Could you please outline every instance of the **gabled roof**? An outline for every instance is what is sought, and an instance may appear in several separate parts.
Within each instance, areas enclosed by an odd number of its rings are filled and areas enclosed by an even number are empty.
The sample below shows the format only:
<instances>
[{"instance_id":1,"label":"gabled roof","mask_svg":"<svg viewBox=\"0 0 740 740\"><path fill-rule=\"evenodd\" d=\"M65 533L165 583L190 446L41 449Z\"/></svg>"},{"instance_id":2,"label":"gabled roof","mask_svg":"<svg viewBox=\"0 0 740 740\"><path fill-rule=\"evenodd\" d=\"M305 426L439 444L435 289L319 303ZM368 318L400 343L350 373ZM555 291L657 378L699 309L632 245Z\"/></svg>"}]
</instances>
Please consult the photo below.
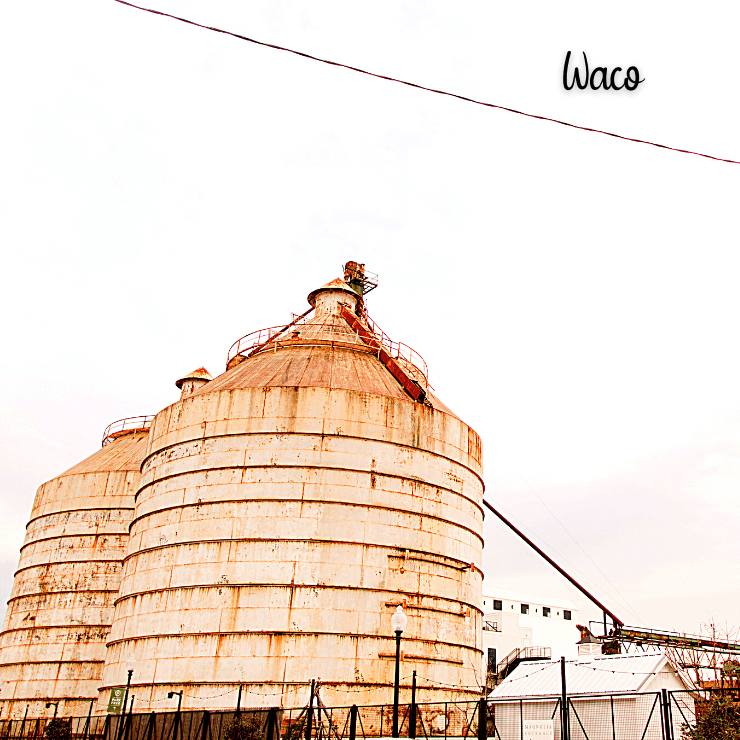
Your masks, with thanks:
<instances>
[{"instance_id":1,"label":"gabled roof","mask_svg":"<svg viewBox=\"0 0 740 740\"><path fill-rule=\"evenodd\" d=\"M566 683L568 695L633 692L638 693L644 691L655 675L664 671L677 675L662 652L651 652L629 655L604 656L588 660L566 661ZM559 696L561 692L561 666L559 661L539 661L522 663L490 694L490 698L545 696Z\"/></svg>"}]
</instances>

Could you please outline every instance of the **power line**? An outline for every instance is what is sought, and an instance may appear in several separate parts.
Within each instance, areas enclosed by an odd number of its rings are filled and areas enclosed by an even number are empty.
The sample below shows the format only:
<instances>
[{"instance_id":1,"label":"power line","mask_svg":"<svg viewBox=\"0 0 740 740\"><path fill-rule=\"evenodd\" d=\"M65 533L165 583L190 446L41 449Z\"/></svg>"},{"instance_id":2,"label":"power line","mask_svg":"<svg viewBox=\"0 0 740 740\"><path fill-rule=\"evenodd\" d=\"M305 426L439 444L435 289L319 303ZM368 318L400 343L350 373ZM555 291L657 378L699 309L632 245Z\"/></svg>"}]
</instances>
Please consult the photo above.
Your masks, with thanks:
<instances>
[{"instance_id":1,"label":"power line","mask_svg":"<svg viewBox=\"0 0 740 740\"><path fill-rule=\"evenodd\" d=\"M194 21L171 14L134 4L125 0L113 0L117 3L160 16L170 18L200 28L231 36L254 44L297 55L307 59L342 68L376 78L453 98L474 104L506 111L539 120L548 121L579 130L601 134L626 141L644 144L676 152L690 154L718 161L736 164L740 164L740 161L714 156L690 150L673 147L645 140L629 137L552 118L529 113L497 104L489 103L454 93L424 86L419 84L372 72L356 67L315 56L304 52L261 41L230 31L198 23Z\"/></svg>"},{"instance_id":2,"label":"power line","mask_svg":"<svg viewBox=\"0 0 740 740\"><path fill-rule=\"evenodd\" d=\"M614 590L623 603L641 622L646 623L606 575L555 514L514 464L509 459L509 463L530 490L560 526L594 566Z\"/></svg>"}]
</instances>

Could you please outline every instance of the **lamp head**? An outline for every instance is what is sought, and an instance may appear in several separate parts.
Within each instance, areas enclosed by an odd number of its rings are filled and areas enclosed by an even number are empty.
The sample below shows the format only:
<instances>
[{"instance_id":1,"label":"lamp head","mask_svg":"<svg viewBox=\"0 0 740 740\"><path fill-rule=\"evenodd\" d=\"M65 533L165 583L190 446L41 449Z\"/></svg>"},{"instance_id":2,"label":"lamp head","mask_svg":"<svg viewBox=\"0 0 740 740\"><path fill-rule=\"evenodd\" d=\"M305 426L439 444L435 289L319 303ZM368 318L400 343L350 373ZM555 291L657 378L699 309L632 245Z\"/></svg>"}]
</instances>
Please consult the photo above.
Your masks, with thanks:
<instances>
[{"instance_id":1,"label":"lamp head","mask_svg":"<svg viewBox=\"0 0 740 740\"><path fill-rule=\"evenodd\" d=\"M168 691L168 697L169 699L173 698L174 694L174 693L170 691L169 693Z\"/></svg>"},{"instance_id":2,"label":"lamp head","mask_svg":"<svg viewBox=\"0 0 740 740\"><path fill-rule=\"evenodd\" d=\"M399 605L396 610L392 617L391 622L391 626L393 631L397 633L402 633L406 627L407 621L407 617L403 611L402 607L403 606Z\"/></svg>"}]
</instances>

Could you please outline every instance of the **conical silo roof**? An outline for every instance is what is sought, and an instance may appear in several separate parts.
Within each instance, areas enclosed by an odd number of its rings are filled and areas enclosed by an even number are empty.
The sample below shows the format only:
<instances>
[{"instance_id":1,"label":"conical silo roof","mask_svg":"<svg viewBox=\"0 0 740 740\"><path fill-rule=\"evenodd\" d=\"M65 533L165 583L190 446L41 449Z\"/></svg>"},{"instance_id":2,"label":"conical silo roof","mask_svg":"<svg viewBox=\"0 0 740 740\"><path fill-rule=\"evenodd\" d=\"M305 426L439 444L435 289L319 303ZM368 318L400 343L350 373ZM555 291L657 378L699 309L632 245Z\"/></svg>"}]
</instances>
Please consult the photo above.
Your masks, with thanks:
<instances>
[{"instance_id":1,"label":"conical silo roof","mask_svg":"<svg viewBox=\"0 0 740 740\"><path fill-rule=\"evenodd\" d=\"M274 387L317 387L364 392L409 401L409 395L380 358L376 348L367 343L339 312L331 310L318 311L311 317L289 329L253 354L246 353L246 359L238 364L232 364L228 370L197 391L193 395L243 388ZM340 279L335 279L311 292L308 297L309 303L315 305L317 297L323 294L335 297L339 304L345 295L351 308L359 323L366 327L366 314L357 312L354 301L359 297L347 283ZM427 401L434 409L455 416L451 410L425 388Z\"/></svg>"}]
</instances>

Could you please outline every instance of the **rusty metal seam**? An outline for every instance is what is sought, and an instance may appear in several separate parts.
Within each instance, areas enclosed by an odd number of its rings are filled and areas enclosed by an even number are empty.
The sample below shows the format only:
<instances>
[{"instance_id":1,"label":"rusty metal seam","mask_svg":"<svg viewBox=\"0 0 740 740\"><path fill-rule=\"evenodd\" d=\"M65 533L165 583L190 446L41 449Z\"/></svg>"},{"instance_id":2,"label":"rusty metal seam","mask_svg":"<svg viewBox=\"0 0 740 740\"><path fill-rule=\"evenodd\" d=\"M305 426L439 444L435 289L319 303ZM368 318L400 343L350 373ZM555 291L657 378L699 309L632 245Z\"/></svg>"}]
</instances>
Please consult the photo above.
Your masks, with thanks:
<instances>
[{"instance_id":1,"label":"rusty metal seam","mask_svg":"<svg viewBox=\"0 0 740 740\"><path fill-rule=\"evenodd\" d=\"M425 661L449 663L455 665L463 666L465 661L442 658L426 656L420 656L405 654L404 656L404 660L412 660ZM378 659L395 659L395 653L378 653Z\"/></svg>"},{"instance_id":2,"label":"rusty metal seam","mask_svg":"<svg viewBox=\"0 0 740 740\"><path fill-rule=\"evenodd\" d=\"M419 593L380 588L376 588L348 585L333 585L269 583L241 583L235 584L217 583L209 584L192 584L151 589L131 593L120 596L115 600L114 605L130 599L135 599L142 596L201 588L215 589L238 588L307 589L345 589L383 594L384 593L411 598L419 598ZM483 615L483 610L474 604L458 599L453 599L437 596L428 597L455 604L460 604ZM405 608L426 611L432 611L464 617L458 612L415 605L407 603Z\"/></svg>"},{"instance_id":3,"label":"rusty metal seam","mask_svg":"<svg viewBox=\"0 0 740 740\"><path fill-rule=\"evenodd\" d=\"M369 543L357 541L345 541L329 540L309 538L251 538L248 537L238 540L242 542L306 542L324 544L354 545L365 548L372 548L396 550L403 550L407 549L411 552L421 553L434 557L445 558L462 564L468 566L464 561L434 552L401 547L397 545L385 545L377 543ZM158 545L147 548L143 548L135 553L128 554L123 560L124 562L135 554L150 552L161 549L167 545ZM202 539L197 543L216 543L224 541L219 539L208 540ZM429 561L441 565L452 568L455 567L436 561Z\"/></svg>"},{"instance_id":4,"label":"rusty metal seam","mask_svg":"<svg viewBox=\"0 0 740 740\"><path fill-rule=\"evenodd\" d=\"M69 514L81 512L96 511L134 511L136 507L86 507L83 509L65 510L55 511L48 513L39 515L31 518L26 525L26 530L34 522L40 519L53 516L57 516L61 514ZM136 472L135 469L129 472Z\"/></svg>"},{"instance_id":5,"label":"rusty metal seam","mask_svg":"<svg viewBox=\"0 0 740 740\"><path fill-rule=\"evenodd\" d=\"M96 628L105 628L110 629L111 625L109 624L70 624L66 625L42 625L27 627L6 629L0 632L0 636L13 632L30 631L38 630L59 629L69 630L75 628L81 629ZM64 663L69 661L60 661ZM53 662L60 662L58 661L50 661Z\"/></svg>"},{"instance_id":6,"label":"rusty metal seam","mask_svg":"<svg viewBox=\"0 0 740 740\"><path fill-rule=\"evenodd\" d=\"M126 537L130 536L127 530L126 532L105 532L87 533L63 534L40 538L31 540L21 546L20 550L21 554L25 548L38 543L54 540L73 538L81 539L87 537L91 537L95 538L102 537L111 537L115 536Z\"/></svg>"},{"instance_id":7,"label":"rusty metal seam","mask_svg":"<svg viewBox=\"0 0 740 740\"><path fill-rule=\"evenodd\" d=\"M73 695L72 696L59 694L54 693L53 700L63 700L73 702L81 701L87 703L98 699L98 697ZM37 696L28 697L20 696L14 696L1 701L8 703L12 702L19 703L45 702L47 698L40 698ZM94 679L86 678L79 681L82 683L95 681L99 683L99 679ZM29 717L27 722L36 722L37 717ZM23 721L22 719L18 718L11 720L14 722ZM26 682L14 681L17 684ZM93 719L97 716L93 714ZM100 689L95 690L100 692Z\"/></svg>"},{"instance_id":8,"label":"rusty metal seam","mask_svg":"<svg viewBox=\"0 0 740 740\"><path fill-rule=\"evenodd\" d=\"M65 559L64 561L60 561L49 563L39 563L33 564L19 568L14 572L14 577L23 571L35 568L47 568L53 566L58 566L79 564L100 563L113 563L119 565L123 562L120 558L92 559L87 558L83 560L75 560ZM55 593L50 591L49 593Z\"/></svg>"},{"instance_id":9,"label":"rusty metal seam","mask_svg":"<svg viewBox=\"0 0 740 740\"><path fill-rule=\"evenodd\" d=\"M51 591L33 592L16 596L11 596L7 601L8 606L11 602L25 598L32 598L38 596L45 596L69 593L74 593L82 596L89 593L118 593L119 589L93 589L87 588L82 591L79 589L72 589L56 591Z\"/></svg>"},{"instance_id":10,"label":"rusty metal seam","mask_svg":"<svg viewBox=\"0 0 740 740\"><path fill-rule=\"evenodd\" d=\"M105 660L81 659L59 659L61 660L41 661L30 660L11 662L5 662L1 664L4 668L6 666L27 665L38 665L71 664L105 663ZM98 680L96 679L86 679L89 680ZM49 680L47 679L39 679L42 680Z\"/></svg>"},{"instance_id":11,"label":"rusty metal seam","mask_svg":"<svg viewBox=\"0 0 740 740\"><path fill-rule=\"evenodd\" d=\"M367 503L356 503L324 499L307 499L303 500L294 498L272 497L265 497L254 499L237 499L193 502L180 504L153 510L142 515L133 520L130 526L129 532L135 523L145 518L162 512L197 507L236 503L254 503L271 502L315 504L363 508L367 509L394 512L434 520L448 525L452 528L457 528L466 531L480 540L482 546L484 546L484 540L482 536L467 526L442 517L409 510ZM238 539L224 541L240 541ZM234 466L237 470L239 466Z\"/></svg>"},{"instance_id":12,"label":"rusty metal seam","mask_svg":"<svg viewBox=\"0 0 740 740\"><path fill-rule=\"evenodd\" d=\"M281 465L267 464L216 466L186 470L161 476L142 485L137 491L134 497L135 502L141 492L159 482L182 476L200 474L205 472L235 470L263 469L276 470L292 470L297 469L345 472L371 476L382 477L411 482L451 493L467 501L480 510L483 518L486 516L482 506L460 491L440 485L398 474L381 472L373 469L368 470L335 466L325 466L290 464Z\"/></svg>"},{"instance_id":13,"label":"rusty metal seam","mask_svg":"<svg viewBox=\"0 0 740 740\"><path fill-rule=\"evenodd\" d=\"M325 636L352 639L370 639L387 642L395 642L395 636L379 635L366 633L351 633L316 631L255 630L241 630L239 631L224 631L164 633L157 633L121 638L107 642L106 647L118 644L157 639L177 639L185 637L203 637L220 639L224 637L257 635L286 636ZM438 640L425 639L408 636L404 638L404 643L414 643L422 645L441 646L483 654L483 650L463 644Z\"/></svg>"},{"instance_id":14,"label":"rusty metal seam","mask_svg":"<svg viewBox=\"0 0 740 740\"><path fill-rule=\"evenodd\" d=\"M132 679L131 688L138 687L161 686L171 687L178 686L228 686L232 685L236 688L240 685L257 686L261 685L270 686L294 686L305 687L311 681L276 681L268 680L247 682L243 681L210 681L206 680L194 681L154 681L138 682ZM385 688L393 684L389 682L377 682L331 681L321 679L322 686L361 686ZM194 709L190 710L182 709L181 715L202 711L201 709ZM114 684L100 687L99 691L104 691L118 686ZM219 710L207 710L216 712Z\"/></svg>"},{"instance_id":15,"label":"rusty metal seam","mask_svg":"<svg viewBox=\"0 0 740 740\"><path fill-rule=\"evenodd\" d=\"M288 434L298 436L328 437L333 438L358 440L364 442L375 442L416 451L439 457L468 471L478 479L485 493L485 483L481 475L471 468L458 461L437 452L424 448L406 444L399 442L380 439L373 437L364 437L357 435L350 435L319 432L304 432L298 431L284 432L274 431L261 431L218 434L211 434L207 438L201 437L184 440L169 444L149 453L141 462L140 472L143 472L143 467L153 457L167 450L183 445L204 441L204 439L215 439L258 435L271 436L282 434ZM465 423L460 421L462 425L470 429ZM418 405L412 402L415 408Z\"/></svg>"}]
</instances>

